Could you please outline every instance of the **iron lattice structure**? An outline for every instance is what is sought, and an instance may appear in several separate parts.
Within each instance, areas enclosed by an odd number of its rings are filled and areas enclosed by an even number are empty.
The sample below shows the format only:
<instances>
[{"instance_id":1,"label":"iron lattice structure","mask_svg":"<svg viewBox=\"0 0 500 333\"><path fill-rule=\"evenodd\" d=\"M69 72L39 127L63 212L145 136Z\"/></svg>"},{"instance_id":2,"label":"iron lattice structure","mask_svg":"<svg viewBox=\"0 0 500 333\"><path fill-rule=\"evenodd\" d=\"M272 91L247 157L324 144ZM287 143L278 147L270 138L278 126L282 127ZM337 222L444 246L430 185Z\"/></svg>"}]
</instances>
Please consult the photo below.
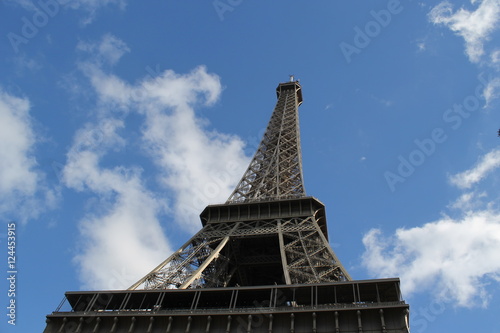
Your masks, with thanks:
<instances>
[{"instance_id":1,"label":"iron lattice structure","mask_svg":"<svg viewBox=\"0 0 500 333\"><path fill-rule=\"evenodd\" d=\"M303 180L298 112L298 108L302 102L302 94L301 87L298 82L280 84L276 90L278 98L277 103L263 138L249 166L244 175L226 203L254 200L274 200L283 198L300 197L305 196Z\"/></svg>"},{"instance_id":2,"label":"iron lattice structure","mask_svg":"<svg viewBox=\"0 0 500 333\"><path fill-rule=\"evenodd\" d=\"M277 89L278 100L265 134L247 170L226 203L206 207L201 214L202 229L163 262L127 290L66 292L64 299L56 310L47 316L47 325L43 333L69 332L82 333L110 332L147 333L199 333L224 332L229 333L250 332L257 333L288 332L336 332L409 333L409 307L401 297L399 278L353 281L329 245L325 208L320 201L305 194L302 171L298 115L298 106L303 102L300 83L293 81L280 84Z\"/></svg>"},{"instance_id":3,"label":"iron lattice structure","mask_svg":"<svg viewBox=\"0 0 500 333\"><path fill-rule=\"evenodd\" d=\"M303 181L298 114L298 108L302 101L301 85L295 81L279 84L276 90L278 100L263 138L248 168L225 205L208 206L201 215L203 228L178 250L143 278L128 289L208 288L215 287L269 285L274 284L304 284L326 282L348 281L350 277L329 245L324 205L315 198L306 197Z\"/></svg>"}]
</instances>

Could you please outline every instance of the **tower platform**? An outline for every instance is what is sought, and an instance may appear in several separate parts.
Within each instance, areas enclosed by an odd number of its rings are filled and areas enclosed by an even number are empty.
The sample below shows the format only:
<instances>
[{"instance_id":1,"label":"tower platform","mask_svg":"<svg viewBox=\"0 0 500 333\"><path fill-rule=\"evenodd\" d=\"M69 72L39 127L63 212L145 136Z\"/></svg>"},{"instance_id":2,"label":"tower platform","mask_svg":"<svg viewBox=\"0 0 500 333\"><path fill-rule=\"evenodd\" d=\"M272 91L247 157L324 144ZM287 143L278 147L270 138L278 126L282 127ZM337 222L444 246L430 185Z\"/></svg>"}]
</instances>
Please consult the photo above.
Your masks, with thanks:
<instances>
[{"instance_id":1,"label":"tower platform","mask_svg":"<svg viewBox=\"0 0 500 333\"><path fill-rule=\"evenodd\" d=\"M68 332L139 332L143 333L196 332L267 332L322 332L409 333L408 320L409 306L402 300L399 290L399 278L366 280L304 285L284 285L247 287L156 290L93 291L81 292L67 292L60 306L51 314L47 316L47 326L44 333Z\"/></svg>"}]
</instances>

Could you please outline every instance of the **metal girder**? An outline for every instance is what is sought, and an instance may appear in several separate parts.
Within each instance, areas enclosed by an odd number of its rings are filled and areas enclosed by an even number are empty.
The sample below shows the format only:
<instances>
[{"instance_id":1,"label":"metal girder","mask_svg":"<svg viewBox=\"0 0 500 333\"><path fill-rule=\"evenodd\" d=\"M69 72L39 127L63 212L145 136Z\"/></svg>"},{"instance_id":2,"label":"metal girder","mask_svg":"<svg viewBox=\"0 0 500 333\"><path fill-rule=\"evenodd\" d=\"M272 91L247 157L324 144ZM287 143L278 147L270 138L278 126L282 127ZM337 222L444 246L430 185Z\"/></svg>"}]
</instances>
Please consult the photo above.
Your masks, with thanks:
<instances>
[{"instance_id":1,"label":"metal girder","mask_svg":"<svg viewBox=\"0 0 500 333\"><path fill-rule=\"evenodd\" d=\"M229 236L226 236L218 245L216 249L212 251L205 261L199 266L197 270L193 272L189 278L185 280L183 284L178 288L181 289L185 289L191 285L194 281L196 279L200 278L200 277L203 272L214 259L218 256L219 256L220 252L225 245L226 245L229 240Z\"/></svg>"}]
</instances>

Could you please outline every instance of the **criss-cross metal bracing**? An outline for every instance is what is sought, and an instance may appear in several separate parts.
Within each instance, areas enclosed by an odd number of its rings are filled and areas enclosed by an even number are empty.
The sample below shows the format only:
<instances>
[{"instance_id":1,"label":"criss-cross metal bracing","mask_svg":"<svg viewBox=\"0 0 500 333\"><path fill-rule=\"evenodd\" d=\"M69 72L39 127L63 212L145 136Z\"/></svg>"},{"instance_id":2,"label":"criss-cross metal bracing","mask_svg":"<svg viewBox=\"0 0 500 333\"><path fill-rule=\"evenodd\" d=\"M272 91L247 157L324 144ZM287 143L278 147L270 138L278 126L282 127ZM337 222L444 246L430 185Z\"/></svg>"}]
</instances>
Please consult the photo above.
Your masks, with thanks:
<instances>
[{"instance_id":1,"label":"criss-cross metal bracing","mask_svg":"<svg viewBox=\"0 0 500 333\"><path fill-rule=\"evenodd\" d=\"M208 206L201 215L204 227L178 250L129 289L175 289L265 285L274 284L300 284L347 281L351 278L328 244L324 206L317 199L310 197L272 201Z\"/></svg>"},{"instance_id":2,"label":"criss-cross metal bracing","mask_svg":"<svg viewBox=\"0 0 500 333\"><path fill-rule=\"evenodd\" d=\"M278 101L266 131L257 151L243 177L225 204L208 206L200 216L204 227L178 250L129 289L177 289L292 284L302 284L347 281L351 279L329 245L324 205L313 197L306 197L303 182L298 119L298 107L302 102L302 91L297 81L279 84L277 89Z\"/></svg>"},{"instance_id":3,"label":"criss-cross metal bracing","mask_svg":"<svg viewBox=\"0 0 500 333\"><path fill-rule=\"evenodd\" d=\"M299 197L305 196L303 180L298 113L298 107L302 102L302 96L301 87L298 82L281 83L277 89L278 99L277 103L263 138L248 168L227 202L241 202L249 200L271 200L275 199Z\"/></svg>"}]
</instances>

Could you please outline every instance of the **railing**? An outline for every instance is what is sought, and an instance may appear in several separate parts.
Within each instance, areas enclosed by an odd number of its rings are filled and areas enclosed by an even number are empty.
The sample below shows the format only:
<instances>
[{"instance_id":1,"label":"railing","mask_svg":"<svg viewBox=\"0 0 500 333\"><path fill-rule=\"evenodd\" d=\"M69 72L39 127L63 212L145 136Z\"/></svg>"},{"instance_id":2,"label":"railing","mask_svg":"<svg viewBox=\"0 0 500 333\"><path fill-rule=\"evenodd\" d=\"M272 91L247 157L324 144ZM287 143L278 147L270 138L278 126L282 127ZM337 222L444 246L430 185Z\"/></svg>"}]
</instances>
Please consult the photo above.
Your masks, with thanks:
<instances>
[{"instance_id":1,"label":"railing","mask_svg":"<svg viewBox=\"0 0 500 333\"><path fill-rule=\"evenodd\" d=\"M271 201L276 201L292 199L298 199L308 197L304 194L302 193L300 194L289 195L275 196L267 196L256 198L240 198L226 202L229 204L246 203L253 203Z\"/></svg>"},{"instance_id":2,"label":"railing","mask_svg":"<svg viewBox=\"0 0 500 333\"><path fill-rule=\"evenodd\" d=\"M223 314L232 313L236 314L241 313L275 313L292 312L296 313L301 312L338 310L352 310L364 308L380 308L397 307L407 305L403 300L396 302L384 302L362 303L342 303L322 304L317 306L303 305L292 305L272 307L239 307L230 309L228 308L209 308L187 309L163 309L159 307L155 307L146 309L123 309L109 310L101 309L83 313L89 316L112 314L124 314L128 313L136 315L141 313L146 314L156 313L157 314L198 314L219 313ZM81 316L83 312L67 311L59 311L55 310L52 315Z\"/></svg>"}]
</instances>

